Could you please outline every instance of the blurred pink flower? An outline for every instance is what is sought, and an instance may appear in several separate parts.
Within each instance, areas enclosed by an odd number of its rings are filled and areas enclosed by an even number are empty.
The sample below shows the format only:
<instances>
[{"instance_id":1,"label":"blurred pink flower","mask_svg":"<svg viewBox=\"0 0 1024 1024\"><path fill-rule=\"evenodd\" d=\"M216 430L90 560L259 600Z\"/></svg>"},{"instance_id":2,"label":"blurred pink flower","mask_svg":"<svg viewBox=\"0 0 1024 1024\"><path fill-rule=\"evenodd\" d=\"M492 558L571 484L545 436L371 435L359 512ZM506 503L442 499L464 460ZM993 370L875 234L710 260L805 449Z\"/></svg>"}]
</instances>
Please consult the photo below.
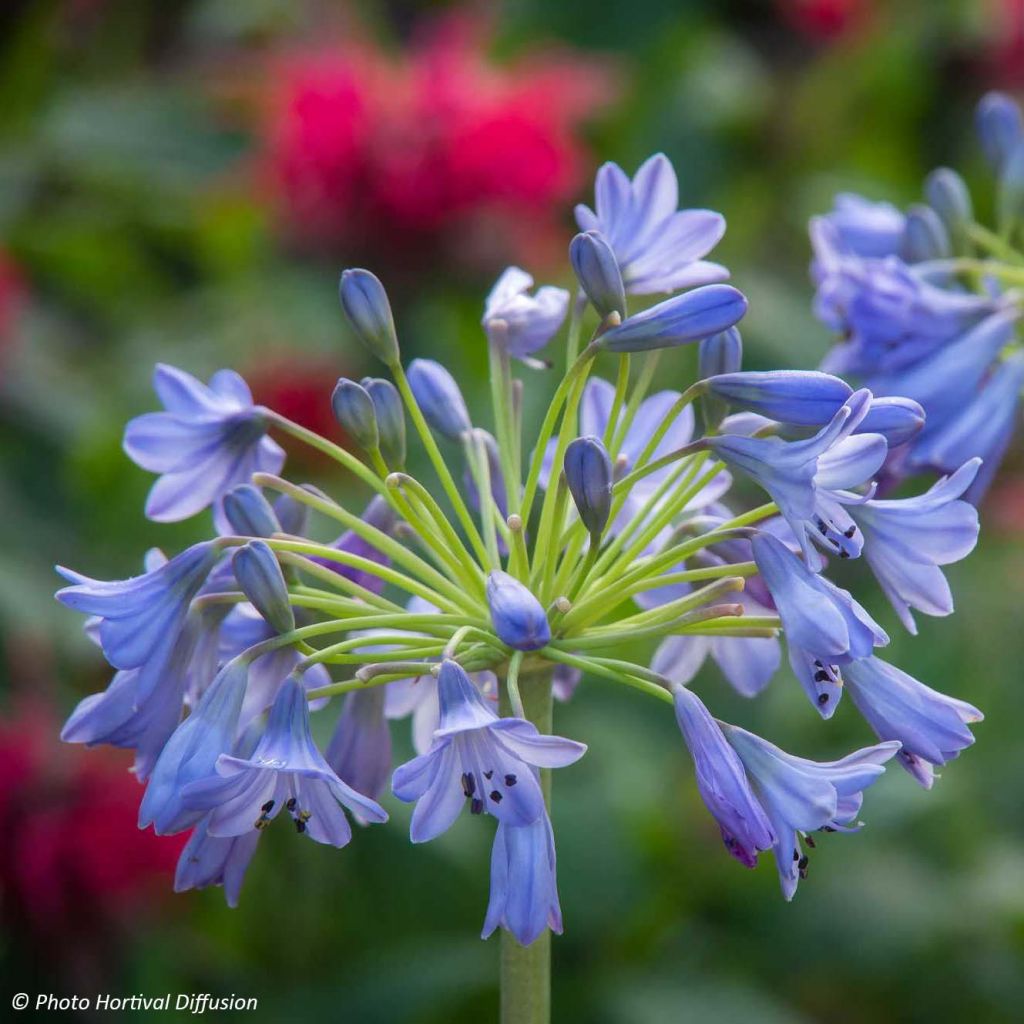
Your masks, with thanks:
<instances>
[{"instance_id":1,"label":"blurred pink flower","mask_svg":"<svg viewBox=\"0 0 1024 1024\"><path fill-rule=\"evenodd\" d=\"M265 137L264 172L290 235L300 244L364 250L376 240L393 252L398 243L412 263L451 244L466 246L474 260L492 250L494 264L522 254L522 244L544 238L557 225L557 210L579 189L590 170L590 155L579 137L580 124L612 95L609 72L575 54L550 53L499 67L485 54L490 37L481 22L457 16L438 20L400 56L387 55L370 42L357 41L286 56L272 72L274 82Z\"/></svg>"},{"instance_id":2,"label":"blurred pink flower","mask_svg":"<svg viewBox=\"0 0 1024 1024\"><path fill-rule=\"evenodd\" d=\"M795 28L807 36L821 42L831 42L836 41L863 26L872 13L873 0L777 0L778 8L786 20Z\"/></svg>"}]
</instances>

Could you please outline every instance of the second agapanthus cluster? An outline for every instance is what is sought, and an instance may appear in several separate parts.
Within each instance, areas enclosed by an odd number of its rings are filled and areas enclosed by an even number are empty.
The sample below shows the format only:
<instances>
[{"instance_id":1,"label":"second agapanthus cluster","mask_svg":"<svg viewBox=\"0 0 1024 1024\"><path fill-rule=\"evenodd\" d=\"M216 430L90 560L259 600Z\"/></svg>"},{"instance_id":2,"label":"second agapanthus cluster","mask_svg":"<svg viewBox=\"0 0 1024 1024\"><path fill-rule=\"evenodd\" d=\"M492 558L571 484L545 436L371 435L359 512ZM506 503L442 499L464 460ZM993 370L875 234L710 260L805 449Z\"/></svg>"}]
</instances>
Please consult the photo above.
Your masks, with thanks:
<instances>
[{"instance_id":1,"label":"second agapanthus cluster","mask_svg":"<svg viewBox=\"0 0 1024 1024\"><path fill-rule=\"evenodd\" d=\"M1024 378L1024 353L1019 326L1024 268L1024 125L1019 107L1006 95L992 93L982 99L976 117L979 139L995 179L995 230L978 223L968 185L956 171L943 167L930 172L924 183L924 201L902 211L887 202L873 202L853 194L837 195L832 213L811 220L817 316L840 335L822 368L860 379L878 396L905 396L918 402L928 416L918 432L895 446L886 461L883 483L891 484L920 471L954 472L968 459L978 457L985 461L965 494L976 504L985 493L1015 433Z\"/></svg>"},{"instance_id":2,"label":"second agapanthus cluster","mask_svg":"<svg viewBox=\"0 0 1024 1024\"><path fill-rule=\"evenodd\" d=\"M130 422L124 448L139 465L159 475L146 508L151 518L175 521L212 507L216 534L171 558L152 552L138 578L104 583L66 570L61 602L89 616L86 629L117 673L106 691L83 699L64 728L65 740L133 748L143 794L139 822L163 834L191 830L175 883L180 890L221 883L233 904L262 832L282 815L313 841L344 847L358 824L385 822L384 792L413 805L409 837L423 843L445 832L463 811L496 818L485 937L502 925L523 945L561 926L553 826L546 806L549 770L578 762L586 747L552 732L552 696L567 702L583 678L626 686L672 708L695 767L697 786L731 853L747 867L771 850L787 899L806 872L813 833L855 831L864 790L894 756L923 784L971 742L975 708L933 690L875 655L889 637L852 595L825 575L863 554L903 623L913 631L913 613L948 615L953 605L941 567L966 556L977 540L977 512L961 497L979 471L973 458L917 498L878 499L873 482L892 455L919 435L925 414L915 401L852 390L841 378L818 372L744 372L738 323L748 305L723 268L704 259L723 234L724 219L708 210L679 210L676 177L666 158L656 155L631 179L613 164L598 173L595 210L581 206L569 257L578 281L577 297L510 267L486 300L480 338L490 356L491 411L486 426L473 420L454 375L437 362L418 358L405 367L385 287L365 269L342 274L341 303L353 332L385 367L388 376L340 381L325 398L363 458L253 402L242 379L222 370L206 385L179 370L158 366L154 385L166 409ZM690 685L709 654L738 693L755 697L777 672L783 649L812 708L828 720L846 691L878 741L829 763L792 755L745 728L717 720ZM288 433L331 457L368 492L365 509L354 513L316 487L286 481L272 430ZM565 367L539 427L523 423L523 372L540 385L566 318ZM699 344L699 378L676 390L653 390L664 348ZM394 768L389 720L411 717L415 757ZM406 466L409 425L440 487L436 491ZM310 715L335 718L328 742L317 744ZM623 659L622 648L649 640L650 663ZM739 477L763 491L753 507L731 488ZM652 307L629 308L654 290L670 294Z\"/></svg>"}]
</instances>

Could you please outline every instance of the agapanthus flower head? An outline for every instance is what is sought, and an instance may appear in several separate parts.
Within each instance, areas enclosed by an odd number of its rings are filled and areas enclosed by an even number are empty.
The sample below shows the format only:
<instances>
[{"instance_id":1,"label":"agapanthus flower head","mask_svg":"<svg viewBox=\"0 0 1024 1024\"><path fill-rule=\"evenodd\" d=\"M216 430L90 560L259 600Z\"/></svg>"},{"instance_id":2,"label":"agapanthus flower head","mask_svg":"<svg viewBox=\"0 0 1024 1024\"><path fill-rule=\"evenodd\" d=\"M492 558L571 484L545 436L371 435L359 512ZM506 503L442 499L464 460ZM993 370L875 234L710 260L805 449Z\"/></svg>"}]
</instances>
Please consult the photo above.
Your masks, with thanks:
<instances>
[{"instance_id":1,"label":"agapanthus flower head","mask_svg":"<svg viewBox=\"0 0 1024 1024\"><path fill-rule=\"evenodd\" d=\"M153 387L167 411L140 415L128 423L124 436L124 450L140 468L160 474L147 499L146 514L157 522L185 519L214 503L237 484L248 483L254 472L278 473L286 457L278 444L266 435L267 419L254 404L250 390L240 376L229 369L216 372L207 386L181 370L160 363L154 372Z\"/></svg>"},{"instance_id":2,"label":"agapanthus flower head","mask_svg":"<svg viewBox=\"0 0 1024 1024\"><path fill-rule=\"evenodd\" d=\"M185 424L147 435L163 457L201 433L202 456L235 460L202 500L215 501L215 536L169 559L153 552L140 578L104 583L67 571L61 602L90 616L85 628L118 671L106 692L82 700L64 727L66 740L131 747L145 789L139 821L161 833L193 829L178 868L177 889L221 885L233 905L262 830L286 810L299 833L340 848L353 838L347 813L363 824L387 820L378 800L388 778L396 798L414 804L409 835L418 844L445 833L464 809L497 819L484 936L502 926L522 946L562 927L547 771L579 761L587 747L556 732L552 710L585 698L590 678L604 679L673 709L696 768L698 789L733 856L748 866L773 849L787 899L805 872L809 831L853 831L863 794L895 751L922 783L972 741L973 707L938 694L873 656L889 638L853 595L822 575L827 563L865 556L908 628L912 609L946 615L953 605L940 567L967 555L977 539L977 513L963 500L977 484L977 458L917 497L888 498L881 489L926 455L938 464L971 443L989 451L1004 443L1022 356L1014 350L1017 314L1012 293L977 295L953 288L944 268L885 267L922 302L939 290L946 306L915 323L916 341L945 354L943 377L963 366L965 404L935 426L925 407L942 393L918 378L918 397L900 395L896 376L877 394L824 372L744 371L737 322L747 301L733 286L706 283L624 319L624 289L675 288L720 275L700 259L720 234L721 218L702 211L678 211L674 171L656 157L632 180L607 167L598 178L598 219L573 245L575 269L601 320L586 338L587 302L533 283L523 271L509 269L489 298L484 323L491 387L473 395L474 424L455 374L427 357L402 367L396 327L382 286L367 272L347 272L341 291L349 320L394 377L341 382L333 409L362 452L350 451L272 409L238 403L240 421L260 428L244 451L225 434L220 395L172 372L160 379L169 416ZM882 742L836 761L816 762L789 755L756 735L718 721L689 685L709 656L737 693L756 698L779 668L783 641L800 684L823 718L831 715L845 686ZM825 258L843 288L876 267L836 266L844 261L898 261L885 244L932 256L967 231L950 213L908 215L844 202ZM267 425L304 443L345 469L372 496L360 515L316 486L285 481L258 461ZM525 420L536 405L514 360L554 346L566 315L564 375L530 374L531 388L553 394L534 434ZM653 349L699 341L699 374L652 393L658 374L672 376ZM411 717L415 757L392 770L391 720ZM309 717L343 697L327 752L318 749ZM731 468L766 492L759 505L733 493ZM888 326L878 321L862 354L885 350ZM994 426L980 421L977 401L994 398ZM595 374L618 353L616 383ZM407 453L406 414L423 451ZM964 354L969 337L982 370Z\"/></svg>"},{"instance_id":3,"label":"agapanthus flower head","mask_svg":"<svg viewBox=\"0 0 1024 1024\"><path fill-rule=\"evenodd\" d=\"M633 294L669 292L728 279L728 272L723 266L703 260L725 233L725 220L720 214L704 209L678 209L679 191L675 170L664 154L655 154L642 165L631 180L617 164L607 163L599 169L595 185L595 210L583 205L576 206L576 219L581 231L599 230L615 253L627 291Z\"/></svg>"}]
</instances>

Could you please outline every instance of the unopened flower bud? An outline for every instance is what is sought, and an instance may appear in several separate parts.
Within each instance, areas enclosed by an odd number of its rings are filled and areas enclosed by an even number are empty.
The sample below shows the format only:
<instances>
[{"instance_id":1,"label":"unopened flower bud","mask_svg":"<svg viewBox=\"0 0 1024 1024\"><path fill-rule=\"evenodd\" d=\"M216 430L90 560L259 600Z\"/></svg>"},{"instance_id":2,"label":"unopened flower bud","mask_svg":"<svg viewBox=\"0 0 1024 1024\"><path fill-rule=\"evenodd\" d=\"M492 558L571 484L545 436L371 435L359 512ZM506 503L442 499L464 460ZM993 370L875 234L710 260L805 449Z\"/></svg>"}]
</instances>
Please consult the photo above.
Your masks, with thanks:
<instances>
[{"instance_id":1,"label":"unopened flower bud","mask_svg":"<svg viewBox=\"0 0 1024 1024\"><path fill-rule=\"evenodd\" d=\"M282 494L274 502L273 509L280 526L281 532L297 536L301 536L305 534L309 516L309 506L299 501L287 494Z\"/></svg>"},{"instance_id":2,"label":"unopened flower bud","mask_svg":"<svg viewBox=\"0 0 1024 1024\"><path fill-rule=\"evenodd\" d=\"M1001 171L1011 152L1024 135L1024 126L1020 108L1017 103L1004 93L993 91L983 96L976 109L976 126L983 151L988 161L995 170Z\"/></svg>"},{"instance_id":3,"label":"unopened flower bud","mask_svg":"<svg viewBox=\"0 0 1024 1024\"><path fill-rule=\"evenodd\" d=\"M223 510L231 528L241 535L255 537L268 537L282 530L273 508L259 489L250 484L243 484L229 491L223 499Z\"/></svg>"},{"instance_id":4,"label":"unopened flower bud","mask_svg":"<svg viewBox=\"0 0 1024 1024\"><path fill-rule=\"evenodd\" d=\"M742 364L742 343L739 331L734 327L700 341L698 352L698 379L702 380L719 375L740 371ZM717 428L728 412L728 403L714 394L705 391L701 399L701 407L705 423L708 428Z\"/></svg>"},{"instance_id":5,"label":"unopened flower bud","mask_svg":"<svg viewBox=\"0 0 1024 1024\"><path fill-rule=\"evenodd\" d=\"M602 440L595 436L586 436L573 440L566 449L563 464L566 482L581 520L593 539L599 538L608 522L612 500L612 463Z\"/></svg>"},{"instance_id":6,"label":"unopened flower bud","mask_svg":"<svg viewBox=\"0 0 1024 1024\"><path fill-rule=\"evenodd\" d=\"M798 425L815 426L828 423L852 394L852 388L839 378L819 371L780 370L763 372L749 371L726 374L710 378L706 383L710 392L735 406L781 422Z\"/></svg>"},{"instance_id":7,"label":"unopened flower bud","mask_svg":"<svg viewBox=\"0 0 1024 1024\"><path fill-rule=\"evenodd\" d=\"M911 207L907 213L900 248L900 256L909 263L923 262L928 260L949 258L952 250L949 234L944 223L936 211L929 206L918 204Z\"/></svg>"},{"instance_id":8,"label":"unopened flower bud","mask_svg":"<svg viewBox=\"0 0 1024 1024\"><path fill-rule=\"evenodd\" d=\"M996 217L999 228L1005 232L1024 217L1024 139L1021 139L1008 154L1002 165L996 200Z\"/></svg>"},{"instance_id":9,"label":"unopened flower bud","mask_svg":"<svg viewBox=\"0 0 1024 1024\"><path fill-rule=\"evenodd\" d=\"M581 286L595 309L603 317L615 311L622 317L626 317L626 303L625 290L619 266L612 248L600 232L592 230L576 235L570 244L569 251L571 263Z\"/></svg>"},{"instance_id":10,"label":"unopened flower bud","mask_svg":"<svg viewBox=\"0 0 1024 1024\"><path fill-rule=\"evenodd\" d=\"M379 447L385 462L390 469L399 469L404 466L406 457L406 428L404 408L401 397L396 387L386 379L366 377L361 381L361 385L369 395L374 405L379 438Z\"/></svg>"},{"instance_id":11,"label":"unopened flower bud","mask_svg":"<svg viewBox=\"0 0 1024 1024\"><path fill-rule=\"evenodd\" d=\"M379 448L379 435L375 407L371 397L361 385L347 378L340 378L331 397L332 410L339 425L367 452Z\"/></svg>"},{"instance_id":12,"label":"unopened flower bud","mask_svg":"<svg viewBox=\"0 0 1024 1024\"><path fill-rule=\"evenodd\" d=\"M279 563L271 548L262 541L254 541L236 550L232 560L232 569L241 590L268 623L279 633L287 633L295 628L294 614L290 604L287 588Z\"/></svg>"},{"instance_id":13,"label":"unopened flower bud","mask_svg":"<svg viewBox=\"0 0 1024 1024\"><path fill-rule=\"evenodd\" d=\"M550 627L543 607L534 595L520 582L510 575L500 570L494 570L487 576L486 593L495 632L504 643L517 650L530 651L544 647L551 639Z\"/></svg>"},{"instance_id":14,"label":"unopened flower bud","mask_svg":"<svg viewBox=\"0 0 1024 1024\"><path fill-rule=\"evenodd\" d=\"M629 318L601 335L598 343L601 348L614 353L645 351L675 346L700 340L725 330L738 322L747 311L747 300L737 289L725 284L713 284L696 288L673 297Z\"/></svg>"},{"instance_id":15,"label":"unopened flower bud","mask_svg":"<svg viewBox=\"0 0 1024 1024\"><path fill-rule=\"evenodd\" d=\"M967 225L973 220L973 210L971 197L964 179L955 171L943 166L932 171L924 181L924 194L927 201L944 223L952 239L959 242Z\"/></svg>"},{"instance_id":16,"label":"unopened flower bud","mask_svg":"<svg viewBox=\"0 0 1024 1024\"><path fill-rule=\"evenodd\" d=\"M450 440L459 441L464 434L471 430L472 426L462 393L451 374L437 361L416 358L410 365L407 372L409 384L424 416L433 429Z\"/></svg>"},{"instance_id":17,"label":"unopened flower bud","mask_svg":"<svg viewBox=\"0 0 1024 1024\"><path fill-rule=\"evenodd\" d=\"M388 366L394 366L399 360L399 348L390 305L382 283L375 275L364 269L349 269L342 273L339 286L339 294L342 307L355 333L371 354Z\"/></svg>"}]
</instances>

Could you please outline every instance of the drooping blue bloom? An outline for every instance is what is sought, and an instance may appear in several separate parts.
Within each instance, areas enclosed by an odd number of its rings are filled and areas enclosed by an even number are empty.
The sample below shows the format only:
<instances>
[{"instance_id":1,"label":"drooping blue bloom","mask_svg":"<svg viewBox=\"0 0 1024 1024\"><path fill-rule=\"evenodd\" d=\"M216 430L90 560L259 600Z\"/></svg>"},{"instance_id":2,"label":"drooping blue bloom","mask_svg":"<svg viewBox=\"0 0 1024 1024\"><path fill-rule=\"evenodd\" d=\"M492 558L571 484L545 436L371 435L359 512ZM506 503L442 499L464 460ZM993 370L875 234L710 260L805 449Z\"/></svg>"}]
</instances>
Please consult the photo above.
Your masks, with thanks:
<instances>
[{"instance_id":1,"label":"drooping blue bloom","mask_svg":"<svg viewBox=\"0 0 1024 1024\"><path fill-rule=\"evenodd\" d=\"M347 530L329 546L343 552L357 556L383 566L390 565L390 557L353 530ZM310 560L329 568L367 590L379 595L383 590L386 582L371 571L334 561L324 556L310 556ZM367 505L360 517L366 524L386 533L390 531L396 522L395 512L385 499L376 494Z\"/></svg>"},{"instance_id":2,"label":"drooping blue bloom","mask_svg":"<svg viewBox=\"0 0 1024 1024\"><path fill-rule=\"evenodd\" d=\"M649 294L665 292L726 280L730 274L723 266L702 260L725 234L725 220L719 213L700 209L678 210L678 182L672 165L663 154L655 154L641 166L631 181L618 165L606 162L598 172L595 184L595 211L582 204L576 207L576 220L581 231L599 230L614 250L627 291L632 294Z\"/></svg>"},{"instance_id":3,"label":"drooping blue bloom","mask_svg":"<svg viewBox=\"0 0 1024 1024\"><path fill-rule=\"evenodd\" d=\"M178 893L218 885L223 886L226 903L231 908L237 907L241 888L247 868L255 852L260 832L254 829L239 836L223 837L211 836L207 830L208 816L196 825L178 860L174 881L174 891Z\"/></svg>"},{"instance_id":4,"label":"drooping blue bloom","mask_svg":"<svg viewBox=\"0 0 1024 1024\"><path fill-rule=\"evenodd\" d=\"M452 375L437 361L426 359L415 359L410 364L407 371L409 384L424 417L433 429L449 440L458 442L473 427L461 391Z\"/></svg>"},{"instance_id":5,"label":"drooping blue bloom","mask_svg":"<svg viewBox=\"0 0 1024 1024\"><path fill-rule=\"evenodd\" d=\"M287 633L295 629L295 617L290 602L287 586L278 560L272 549L263 540L254 540L237 549L232 558L232 568L239 587L256 609L277 633Z\"/></svg>"},{"instance_id":6,"label":"drooping blue bloom","mask_svg":"<svg viewBox=\"0 0 1024 1024\"><path fill-rule=\"evenodd\" d=\"M481 938L486 939L500 926L512 933L521 946L530 946L548 927L556 934L562 934L562 918L557 889L556 860L553 832L546 810L530 825L515 827L499 822L492 851L490 897Z\"/></svg>"},{"instance_id":7,"label":"drooping blue bloom","mask_svg":"<svg viewBox=\"0 0 1024 1024\"><path fill-rule=\"evenodd\" d=\"M57 569L72 585L59 590L56 595L58 601L74 610L100 617L99 638L105 655L112 665L121 669L133 669L162 662L176 644L192 599L197 594L220 555L220 549L213 541L196 544L142 575L119 581L98 581L61 567ZM156 680L143 678L145 686L155 685Z\"/></svg>"},{"instance_id":8,"label":"drooping blue bloom","mask_svg":"<svg viewBox=\"0 0 1024 1024\"><path fill-rule=\"evenodd\" d=\"M159 522L185 519L216 502L232 487L249 481L255 472L279 473L286 455L279 445L266 435L267 422L262 412L255 406L249 388L239 375L227 369L216 372L207 386L185 372L159 363L154 373L153 386L166 411L144 414L127 423L123 443L125 452L139 467L161 475L150 490L146 506L146 516Z\"/></svg>"},{"instance_id":9,"label":"drooping blue bloom","mask_svg":"<svg viewBox=\"0 0 1024 1024\"><path fill-rule=\"evenodd\" d=\"M741 760L726 740L721 728L698 697L686 687L676 684L673 688L676 718L694 763L698 788L705 804L718 823L727 850L746 867L755 867L759 853L773 847L776 838L766 813L752 790Z\"/></svg>"},{"instance_id":10,"label":"drooping blue bloom","mask_svg":"<svg viewBox=\"0 0 1024 1024\"><path fill-rule=\"evenodd\" d=\"M346 696L341 714L325 752L325 759L338 776L343 779L356 791L374 799L378 798L385 789L392 767L392 747L390 730L385 715L385 687L378 686L354 691ZM354 812L355 819L360 820L358 812Z\"/></svg>"},{"instance_id":11,"label":"drooping blue bloom","mask_svg":"<svg viewBox=\"0 0 1024 1024\"><path fill-rule=\"evenodd\" d=\"M399 362L400 352L391 309L384 286L375 275L364 269L348 269L342 273L339 283L339 296L342 307L354 332L371 354L390 367Z\"/></svg>"},{"instance_id":12,"label":"drooping blue bloom","mask_svg":"<svg viewBox=\"0 0 1024 1024\"><path fill-rule=\"evenodd\" d=\"M979 457L984 461L967 494L968 500L977 503L985 493L1012 437L1024 381L1024 353L1016 352L1000 364L961 413L936 431L921 439L910 455L913 466L931 466L950 473L969 459Z\"/></svg>"},{"instance_id":13,"label":"drooping blue bloom","mask_svg":"<svg viewBox=\"0 0 1024 1024\"><path fill-rule=\"evenodd\" d=\"M501 275L487 296L482 323L490 343L503 350L511 357L526 361L549 342L564 321L569 301L569 294L565 289L549 286L540 287L533 296L528 293L534 283L532 276L518 267L509 267Z\"/></svg>"},{"instance_id":14,"label":"drooping blue bloom","mask_svg":"<svg viewBox=\"0 0 1024 1024\"><path fill-rule=\"evenodd\" d=\"M900 741L899 761L923 787L932 788L935 768L946 764L975 741L968 725L983 720L983 714L970 704L935 691L898 668L874 656L850 663L843 671L850 698L880 739Z\"/></svg>"},{"instance_id":15,"label":"drooping blue bloom","mask_svg":"<svg viewBox=\"0 0 1024 1024\"><path fill-rule=\"evenodd\" d=\"M977 133L984 153L991 166L997 171L1001 170L1012 152L1024 137L1024 122L1019 105L1004 93L993 91L986 94L977 105L975 116Z\"/></svg>"},{"instance_id":16,"label":"drooping blue bloom","mask_svg":"<svg viewBox=\"0 0 1024 1024\"><path fill-rule=\"evenodd\" d=\"M873 472L881 462L865 457L881 444L881 459L885 454L885 441L878 435L861 435L869 441L857 441L850 447L839 448L866 413L872 396L866 390L852 394L827 425L811 438L797 441L785 441L778 437L748 437L732 434L707 437L704 443L731 467L740 469L757 482L774 500L799 541L809 564L816 569L821 563L811 541L842 557L856 557L860 550L856 527L842 508L844 500L859 500L855 494L848 499L842 492L865 481L860 474ZM838 447L838 453L830 463L826 456ZM857 453L857 458L846 458L850 451Z\"/></svg>"},{"instance_id":17,"label":"drooping blue bloom","mask_svg":"<svg viewBox=\"0 0 1024 1024\"><path fill-rule=\"evenodd\" d=\"M223 515L232 530L244 536L259 537L270 537L276 532L281 532L283 528L273 507L267 500L259 489L250 484L243 484L234 488L225 495L223 501Z\"/></svg>"},{"instance_id":18,"label":"drooping blue bloom","mask_svg":"<svg viewBox=\"0 0 1024 1024\"><path fill-rule=\"evenodd\" d=\"M362 385L346 378L339 378L331 397L332 410L337 421L344 431L355 440L357 444L365 450L370 451L379 447L379 433L374 403L369 394Z\"/></svg>"},{"instance_id":19,"label":"drooping blue bloom","mask_svg":"<svg viewBox=\"0 0 1024 1024\"><path fill-rule=\"evenodd\" d=\"M544 812L544 799L533 768L561 767L574 763L586 752L586 745L561 737L540 734L532 723L520 718L499 718L487 704L462 668L452 660L443 661L438 678L440 717L431 750L395 769L392 785L395 796L406 802L416 802L409 835L417 844L434 838L450 828L468 800L472 814L489 813L508 826L524 826L536 822Z\"/></svg>"},{"instance_id":20,"label":"drooping blue bloom","mask_svg":"<svg viewBox=\"0 0 1024 1024\"><path fill-rule=\"evenodd\" d=\"M604 332L597 342L606 351L621 353L648 351L699 341L734 326L747 312L747 300L738 290L729 285L713 284L699 287L665 300L641 312L628 317L622 324Z\"/></svg>"},{"instance_id":21,"label":"drooping blue bloom","mask_svg":"<svg viewBox=\"0 0 1024 1024\"><path fill-rule=\"evenodd\" d=\"M610 457L601 439L593 435L586 435L573 440L566 449L563 464L567 486L582 522L592 537L599 538L608 522L612 500L612 469Z\"/></svg>"},{"instance_id":22,"label":"drooping blue bloom","mask_svg":"<svg viewBox=\"0 0 1024 1024\"><path fill-rule=\"evenodd\" d=\"M406 429L404 405L397 389L390 381L380 378L364 377L360 383L373 402L378 429L380 450L386 464L392 470L399 470L404 466L406 455Z\"/></svg>"},{"instance_id":23,"label":"drooping blue bloom","mask_svg":"<svg viewBox=\"0 0 1024 1024\"><path fill-rule=\"evenodd\" d=\"M865 539L865 557L903 624L912 634L917 632L911 608L933 616L948 616L953 610L952 594L940 567L961 560L972 551L977 541L979 526L977 510L966 501L959 500L975 478L981 462L975 459L964 464L956 473L937 482L925 494L903 499L875 499L850 507L850 513L860 527Z\"/></svg>"},{"instance_id":24,"label":"drooping blue bloom","mask_svg":"<svg viewBox=\"0 0 1024 1024\"><path fill-rule=\"evenodd\" d=\"M885 632L850 594L813 571L776 538L759 531L752 541L753 556L761 576L769 590L782 622L792 668L814 705L825 718L831 717L841 694L841 678L837 667L871 656L874 646L884 646L890 640Z\"/></svg>"},{"instance_id":25,"label":"drooping blue bloom","mask_svg":"<svg viewBox=\"0 0 1024 1024\"><path fill-rule=\"evenodd\" d=\"M212 775L220 755L234 748L248 677L248 665L241 660L228 663L209 686L194 710L176 729L164 747L150 777L139 811L139 828L152 824L157 834L172 834L193 826L204 815L182 804L182 791L187 784Z\"/></svg>"},{"instance_id":26,"label":"drooping blue bloom","mask_svg":"<svg viewBox=\"0 0 1024 1024\"><path fill-rule=\"evenodd\" d=\"M249 758L221 754L216 763L217 776L189 783L182 792L185 807L209 813L207 832L218 837L242 836L254 829L263 829L285 807L294 820L298 831L321 843L342 847L351 840L351 827L340 805L346 806L363 820L377 823L387 821L387 815L377 802L355 791L337 776L316 747L310 732L309 714L304 686L291 676L281 686L269 715L266 730Z\"/></svg>"},{"instance_id":27,"label":"drooping blue bloom","mask_svg":"<svg viewBox=\"0 0 1024 1024\"><path fill-rule=\"evenodd\" d=\"M722 723L724 735L739 757L767 814L775 836L774 851L784 898L792 899L800 879L806 877L808 858L801 845L800 834L817 830L834 831L853 831L863 798L863 790L874 783L884 772L883 765L900 750L899 742L886 742L859 750L837 761L818 762L791 755L760 737L736 726ZM814 841L808 838L808 845L813 847Z\"/></svg>"},{"instance_id":28,"label":"drooping blue bloom","mask_svg":"<svg viewBox=\"0 0 1024 1024\"><path fill-rule=\"evenodd\" d=\"M761 372L753 371L725 373L707 379L706 385L713 394L738 407L784 423L808 426L821 426L829 423L838 411L850 398L853 390L844 381L831 375L815 371L780 370Z\"/></svg>"},{"instance_id":29,"label":"drooping blue bloom","mask_svg":"<svg viewBox=\"0 0 1024 1024\"><path fill-rule=\"evenodd\" d=\"M604 317L616 312L621 319L627 315L625 291L621 273L613 250L602 234L594 229L574 236L569 248L570 260L582 289L600 316Z\"/></svg>"},{"instance_id":30,"label":"drooping blue bloom","mask_svg":"<svg viewBox=\"0 0 1024 1024\"><path fill-rule=\"evenodd\" d=\"M486 584L486 595L495 632L502 641L515 649L525 651L539 650L551 641L551 632L546 613L542 605L526 586L510 575L500 570L493 570L488 574Z\"/></svg>"}]
</instances>

